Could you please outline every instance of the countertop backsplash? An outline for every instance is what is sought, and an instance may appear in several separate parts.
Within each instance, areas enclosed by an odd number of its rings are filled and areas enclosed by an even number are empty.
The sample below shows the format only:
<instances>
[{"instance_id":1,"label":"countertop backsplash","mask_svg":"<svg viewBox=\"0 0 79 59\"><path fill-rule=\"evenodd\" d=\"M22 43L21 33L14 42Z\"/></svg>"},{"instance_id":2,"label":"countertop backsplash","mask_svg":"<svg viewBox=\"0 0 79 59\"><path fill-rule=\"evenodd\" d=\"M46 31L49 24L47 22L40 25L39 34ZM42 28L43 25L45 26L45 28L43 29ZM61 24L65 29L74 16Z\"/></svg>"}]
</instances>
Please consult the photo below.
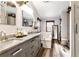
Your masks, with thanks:
<instances>
[{"instance_id":1,"label":"countertop backsplash","mask_svg":"<svg viewBox=\"0 0 79 59\"><path fill-rule=\"evenodd\" d=\"M18 27L16 26L8 25L4 25L0 24L0 31L2 31L6 33L7 37L13 37L14 35L14 33L15 35ZM22 31L25 32L31 32L35 30L31 27L22 27Z\"/></svg>"}]
</instances>

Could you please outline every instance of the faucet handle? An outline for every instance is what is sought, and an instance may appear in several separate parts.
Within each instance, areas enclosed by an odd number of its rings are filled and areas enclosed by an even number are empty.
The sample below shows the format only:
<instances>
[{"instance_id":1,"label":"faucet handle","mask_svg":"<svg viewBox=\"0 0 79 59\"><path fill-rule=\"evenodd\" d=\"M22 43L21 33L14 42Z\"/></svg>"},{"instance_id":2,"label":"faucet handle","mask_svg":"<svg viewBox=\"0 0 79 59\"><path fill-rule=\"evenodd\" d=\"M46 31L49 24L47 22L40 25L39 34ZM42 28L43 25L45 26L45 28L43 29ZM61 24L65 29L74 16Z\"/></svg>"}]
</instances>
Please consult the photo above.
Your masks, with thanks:
<instances>
[{"instance_id":1,"label":"faucet handle","mask_svg":"<svg viewBox=\"0 0 79 59\"><path fill-rule=\"evenodd\" d=\"M2 36L3 31L0 31L0 36Z\"/></svg>"},{"instance_id":2,"label":"faucet handle","mask_svg":"<svg viewBox=\"0 0 79 59\"><path fill-rule=\"evenodd\" d=\"M7 39L6 34L4 31L1 31L1 36L3 40L5 39L6 40Z\"/></svg>"},{"instance_id":3,"label":"faucet handle","mask_svg":"<svg viewBox=\"0 0 79 59\"><path fill-rule=\"evenodd\" d=\"M5 32L3 31L1 31L1 35L4 36L5 34Z\"/></svg>"}]
</instances>

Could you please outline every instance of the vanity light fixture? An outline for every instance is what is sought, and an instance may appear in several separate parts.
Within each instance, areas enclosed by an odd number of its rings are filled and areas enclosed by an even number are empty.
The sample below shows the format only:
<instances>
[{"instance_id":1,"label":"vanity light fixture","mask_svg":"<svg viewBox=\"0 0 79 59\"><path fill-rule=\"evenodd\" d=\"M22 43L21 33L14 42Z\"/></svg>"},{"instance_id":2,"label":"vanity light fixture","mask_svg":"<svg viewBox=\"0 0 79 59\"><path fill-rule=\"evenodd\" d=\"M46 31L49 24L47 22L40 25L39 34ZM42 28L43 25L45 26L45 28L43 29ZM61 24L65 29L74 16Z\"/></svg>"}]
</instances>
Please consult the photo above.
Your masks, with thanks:
<instances>
[{"instance_id":1,"label":"vanity light fixture","mask_svg":"<svg viewBox=\"0 0 79 59\"><path fill-rule=\"evenodd\" d=\"M52 3L54 1L42 1L45 3Z\"/></svg>"},{"instance_id":2,"label":"vanity light fixture","mask_svg":"<svg viewBox=\"0 0 79 59\"><path fill-rule=\"evenodd\" d=\"M18 3L20 7L21 6L24 4L26 4L30 1L16 1L17 5Z\"/></svg>"},{"instance_id":3,"label":"vanity light fixture","mask_svg":"<svg viewBox=\"0 0 79 59\"><path fill-rule=\"evenodd\" d=\"M71 9L71 6L69 6L67 12L68 13L70 13Z\"/></svg>"}]
</instances>

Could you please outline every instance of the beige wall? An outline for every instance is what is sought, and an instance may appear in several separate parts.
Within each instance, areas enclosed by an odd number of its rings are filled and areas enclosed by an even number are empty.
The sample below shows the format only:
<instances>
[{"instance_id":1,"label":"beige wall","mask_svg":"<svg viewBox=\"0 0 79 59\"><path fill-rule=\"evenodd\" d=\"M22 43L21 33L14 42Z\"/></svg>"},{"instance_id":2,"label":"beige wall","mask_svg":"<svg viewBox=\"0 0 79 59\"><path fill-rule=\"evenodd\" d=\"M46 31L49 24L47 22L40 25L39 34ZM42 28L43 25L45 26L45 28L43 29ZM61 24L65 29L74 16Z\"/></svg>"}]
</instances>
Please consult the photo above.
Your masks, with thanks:
<instances>
[{"instance_id":1,"label":"beige wall","mask_svg":"<svg viewBox=\"0 0 79 59\"><path fill-rule=\"evenodd\" d=\"M67 40L67 12L65 10L63 13L62 11L61 17L62 21L61 22L61 36L62 40Z\"/></svg>"}]
</instances>

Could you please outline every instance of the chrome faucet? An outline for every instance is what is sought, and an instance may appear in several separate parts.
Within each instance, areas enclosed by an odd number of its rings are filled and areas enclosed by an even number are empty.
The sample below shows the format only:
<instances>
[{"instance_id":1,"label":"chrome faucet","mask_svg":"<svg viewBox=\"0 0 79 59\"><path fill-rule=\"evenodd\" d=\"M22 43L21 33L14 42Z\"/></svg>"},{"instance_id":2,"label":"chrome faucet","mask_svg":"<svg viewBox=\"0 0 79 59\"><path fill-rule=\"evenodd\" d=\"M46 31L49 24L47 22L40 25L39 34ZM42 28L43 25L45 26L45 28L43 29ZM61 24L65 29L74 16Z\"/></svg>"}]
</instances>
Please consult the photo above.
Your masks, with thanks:
<instances>
[{"instance_id":1,"label":"chrome faucet","mask_svg":"<svg viewBox=\"0 0 79 59\"><path fill-rule=\"evenodd\" d=\"M1 31L0 34L0 41L6 40L6 33L3 31Z\"/></svg>"}]
</instances>

